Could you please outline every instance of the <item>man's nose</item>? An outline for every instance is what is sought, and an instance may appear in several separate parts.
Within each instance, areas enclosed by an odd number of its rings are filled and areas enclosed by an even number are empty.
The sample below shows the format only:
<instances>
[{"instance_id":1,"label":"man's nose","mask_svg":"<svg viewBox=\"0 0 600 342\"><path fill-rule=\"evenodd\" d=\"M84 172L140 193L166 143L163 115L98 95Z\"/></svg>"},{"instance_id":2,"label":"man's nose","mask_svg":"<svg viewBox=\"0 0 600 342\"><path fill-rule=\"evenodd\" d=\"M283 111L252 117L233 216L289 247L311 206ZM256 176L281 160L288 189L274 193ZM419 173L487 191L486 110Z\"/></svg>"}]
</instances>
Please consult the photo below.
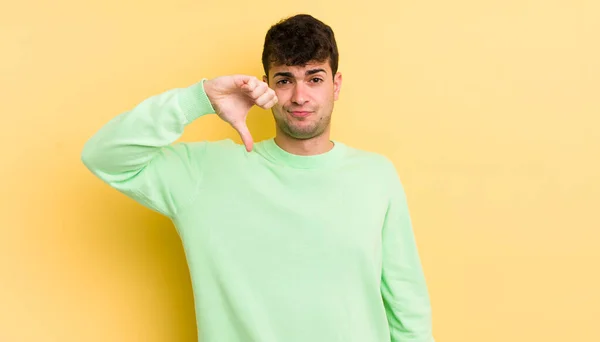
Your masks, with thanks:
<instances>
[{"instance_id":1,"label":"man's nose","mask_svg":"<svg viewBox=\"0 0 600 342\"><path fill-rule=\"evenodd\" d=\"M305 87L307 86L302 83L303 82L297 82L294 87L292 96L291 101L299 105L302 105L308 101L308 97L307 96Z\"/></svg>"}]
</instances>

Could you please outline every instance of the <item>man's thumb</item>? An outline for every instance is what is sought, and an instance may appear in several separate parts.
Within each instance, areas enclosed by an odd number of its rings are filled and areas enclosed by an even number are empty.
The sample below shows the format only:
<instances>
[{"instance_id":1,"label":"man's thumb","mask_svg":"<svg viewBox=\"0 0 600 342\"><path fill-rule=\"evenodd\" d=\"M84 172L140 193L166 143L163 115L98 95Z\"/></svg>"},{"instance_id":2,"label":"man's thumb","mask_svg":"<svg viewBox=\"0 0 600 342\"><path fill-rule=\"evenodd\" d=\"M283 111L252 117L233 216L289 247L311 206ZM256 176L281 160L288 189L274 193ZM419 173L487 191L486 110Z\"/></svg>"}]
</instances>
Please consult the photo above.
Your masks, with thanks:
<instances>
[{"instance_id":1,"label":"man's thumb","mask_svg":"<svg viewBox=\"0 0 600 342\"><path fill-rule=\"evenodd\" d=\"M245 121L240 121L238 122L237 122L232 125L235 130L239 133L242 140L248 152L252 151L253 147L253 139L251 134L247 126Z\"/></svg>"}]
</instances>

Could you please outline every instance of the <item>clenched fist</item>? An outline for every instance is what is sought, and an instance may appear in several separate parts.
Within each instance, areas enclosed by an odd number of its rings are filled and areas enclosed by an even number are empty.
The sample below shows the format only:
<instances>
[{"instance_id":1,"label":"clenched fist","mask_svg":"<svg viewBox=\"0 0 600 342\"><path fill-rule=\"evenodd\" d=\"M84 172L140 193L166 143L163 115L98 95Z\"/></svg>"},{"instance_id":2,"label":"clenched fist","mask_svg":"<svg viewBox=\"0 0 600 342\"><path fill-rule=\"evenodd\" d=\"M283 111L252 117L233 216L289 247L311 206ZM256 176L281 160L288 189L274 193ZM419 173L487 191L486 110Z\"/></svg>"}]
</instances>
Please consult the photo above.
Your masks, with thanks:
<instances>
[{"instance_id":1,"label":"clenched fist","mask_svg":"<svg viewBox=\"0 0 600 342\"><path fill-rule=\"evenodd\" d=\"M205 91L218 116L229 124L239 133L247 151L251 151L253 147L253 139L247 127L246 120L248 113L252 106L256 105L264 109L269 109L277 103L277 97L274 90L270 89L266 83L252 76L242 75L234 75L230 76L222 76L205 81L204 86Z\"/></svg>"}]
</instances>

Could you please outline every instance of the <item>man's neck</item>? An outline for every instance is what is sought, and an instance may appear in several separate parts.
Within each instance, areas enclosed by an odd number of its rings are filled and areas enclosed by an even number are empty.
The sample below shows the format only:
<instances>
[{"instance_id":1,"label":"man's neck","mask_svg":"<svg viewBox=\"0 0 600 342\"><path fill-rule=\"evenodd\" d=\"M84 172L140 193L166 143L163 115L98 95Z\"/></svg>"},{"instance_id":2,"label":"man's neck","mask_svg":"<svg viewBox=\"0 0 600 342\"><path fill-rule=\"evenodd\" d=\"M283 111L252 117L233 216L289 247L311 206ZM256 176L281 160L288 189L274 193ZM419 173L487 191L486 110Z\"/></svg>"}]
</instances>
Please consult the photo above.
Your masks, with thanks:
<instances>
[{"instance_id":1,"label":"man's neck","mask_svg":"<svg viewBox=\"0 0 600 342\"><path fill-rule=\"evenodd\" d=\"M276 144L282 149L289 153L297 155L308 156L322 154L328 152L333 148L334 144L330 139L327 132L317 137L304 140L295 139L278 132L274 139Z\"/></svg>"}]
</instances>

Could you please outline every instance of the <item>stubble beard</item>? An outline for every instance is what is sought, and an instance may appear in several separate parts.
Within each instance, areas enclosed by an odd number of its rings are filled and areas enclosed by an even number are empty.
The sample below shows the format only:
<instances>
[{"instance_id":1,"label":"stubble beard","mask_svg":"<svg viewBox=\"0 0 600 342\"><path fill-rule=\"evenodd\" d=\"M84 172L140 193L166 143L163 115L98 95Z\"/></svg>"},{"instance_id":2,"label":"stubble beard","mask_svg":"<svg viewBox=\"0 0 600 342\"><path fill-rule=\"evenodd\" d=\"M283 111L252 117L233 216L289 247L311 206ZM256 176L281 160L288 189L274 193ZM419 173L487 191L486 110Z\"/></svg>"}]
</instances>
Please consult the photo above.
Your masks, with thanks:
<instances>
[{"instance_id":1,"label":"stubble beard","mask_svg":"<svg viewBox=\"0 0 600 342\"><path fill-rule=\"evenodd\" d=\"M291 119L286 116L282 117L273 112L276 123L280 130L289 137L300 140L306 140L317 137L323 134L329 125L331 120L331 114L319 117L316 121L310 120L312 121L310 125L297 125L294 123L294 119ZM287 115L283 109L285 115Z\"/></svg>"}]
</instances>

